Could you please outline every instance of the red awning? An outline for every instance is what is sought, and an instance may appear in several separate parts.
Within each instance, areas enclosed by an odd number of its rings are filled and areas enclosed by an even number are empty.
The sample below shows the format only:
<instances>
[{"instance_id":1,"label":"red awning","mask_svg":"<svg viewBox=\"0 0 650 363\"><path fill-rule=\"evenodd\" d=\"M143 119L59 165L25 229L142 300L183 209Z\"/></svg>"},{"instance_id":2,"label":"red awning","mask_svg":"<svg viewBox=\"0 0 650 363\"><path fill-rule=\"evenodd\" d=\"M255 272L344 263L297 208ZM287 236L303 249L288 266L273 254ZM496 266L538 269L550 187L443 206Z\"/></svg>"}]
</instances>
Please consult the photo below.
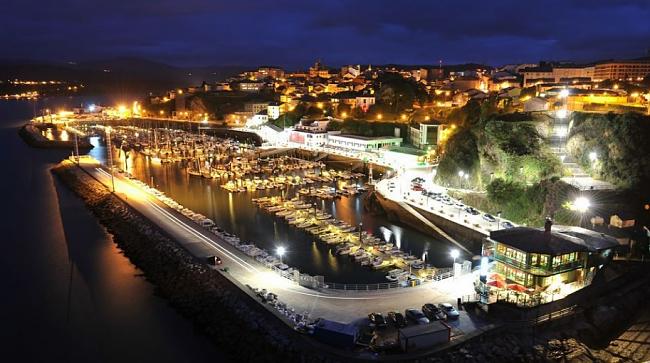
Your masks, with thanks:
<instances>
[{"instance_id":1,"label":"red awning","mask_svg":"<svg viewBox=\"0 0 650 363\"><path fill-rule=\"evenodd\" d=\"M487 282L487 285L492 286L499 288L506 288L506 286L507 286L505 282L500 280L493 280Z\"/></svg>"},{"instance_id":2,"label":"red awning","mask_svg":"<svg viewBox=\"0 0 650 363\"><path fill-rule=\"evenodd\" d=\"M490 280L494 280L505 281L505 277L502 275L498 273L492 273L489 277L488 279Z\"/></svg>"},{"instance_id":3,"label":"red awning","mask_svg":"<svg viewBox=\"0 0 650 363\"><path fill-rule=\"evenodd\" d=\"M510 284L506 287L509 289L520 292L527 292L528 290L527 288L519 284Z\"/></svg>"}]
</instances>

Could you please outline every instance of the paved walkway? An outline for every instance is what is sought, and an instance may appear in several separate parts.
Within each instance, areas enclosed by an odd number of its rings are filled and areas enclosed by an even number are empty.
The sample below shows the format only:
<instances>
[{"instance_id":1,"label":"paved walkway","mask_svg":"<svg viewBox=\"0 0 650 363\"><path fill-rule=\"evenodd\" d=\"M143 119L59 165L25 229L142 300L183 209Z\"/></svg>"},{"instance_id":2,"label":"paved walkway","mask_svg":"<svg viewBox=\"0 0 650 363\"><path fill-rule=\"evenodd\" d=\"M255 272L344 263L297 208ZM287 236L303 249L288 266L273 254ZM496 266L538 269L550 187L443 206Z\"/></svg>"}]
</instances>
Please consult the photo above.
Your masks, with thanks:
<instances>
[{"instance_id":1,"label":"paved walkway","mask_svg":"<svg viewBox=\"0 0 650 363\"><path fill-rule=\"evenodd\" d=\"M192 254L197 257L202 258L212 255L220 256L223 261L223 267L228 267L229 271L226 276L244 285L248 284L253 287L264 288L278 295L279 300L294 308L297 313L308 312L312 318L321 317L341 322L351 322L364 317L371 312L403 311L407 308L419 308L425 303L431 302L436 303L448 302L455 304L457 298L473 294L473 282L475 277L470 274L437 282L432 282L416 287L376 291L350 291L334 290L316 291L298 285L278 275L250 258L176 211L167 206L126 178L116 174L115 179L116 194L132 207L165 231ZM110 189L111 185L111 175L95 162L83 161L81 167ZM479 323L467 318L457 322L459 334L468 333L476 329Z\"/></svg>"},{"instance_id":2,"label":"paved walkway","mask_svg":"<svg viewBox=\"0 0 650 363\"><path fill-rule=\"evenodd\" d=\"M420 171L412 172L406 172L392 178L382 180L377 183L375 188L386 198L401 204L407 204L429 212L481 233L487 237L492 230L501 229L502 223L507 222L515 224L505 219L495 216L495 221L490 221L484 218L484 213L479 211L479 215L471 215L465 211L466 206L461 201L450 198L452 203L448 204L424 195L420 192L411 190L411 180L418 176L423 177L426 181L422 187L428 191L437 192L447 195L447 189L430 181L432 177L422 174ZM452 238L448 239L453 243L456 241Z\"/></svg>"}]
</instances>

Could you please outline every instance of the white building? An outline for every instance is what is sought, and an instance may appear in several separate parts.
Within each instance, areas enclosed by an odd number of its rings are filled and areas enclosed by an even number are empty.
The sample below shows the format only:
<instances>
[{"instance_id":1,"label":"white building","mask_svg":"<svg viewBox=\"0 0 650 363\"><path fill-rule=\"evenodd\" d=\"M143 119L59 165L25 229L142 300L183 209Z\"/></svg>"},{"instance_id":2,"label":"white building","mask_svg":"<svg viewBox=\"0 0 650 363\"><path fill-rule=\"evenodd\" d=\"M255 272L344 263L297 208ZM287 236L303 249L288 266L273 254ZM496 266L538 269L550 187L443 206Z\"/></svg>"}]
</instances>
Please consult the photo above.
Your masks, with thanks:
<instances>
[{"instance_id":1,"label":"white building","mask_svg":"<svg viewBox=\"0 0 650 363\"><path fill-rule=\"evenodd\" d=\"M268 103L267 110L268 117L270 120L274 120L280 117L281 113L281 104L276 102Z\"/></svg>"},{"instance_id":2,"label":"white building","mask_svg":"<svg viewBox=\"0 0 650 363\"><path fill-rule=\"evenodd\" d=\"M256 114L247 120L246 126L252 128L256 128L268 122L268 116L266 110L265 110Z\"/></svg>"},{"instance_id":3,"label":"white building","mask_svg":"<svg viewBox=\"0 0 650 363\"><path fill-rule=\"evenodd\" d=\"M326 145L328 141L328 132L317 132L297 129L290 132L289 137L289 141L295 143L301 144L310 147L320 147Z\"/></svg>"},{"instance_id":4,"label":"white building","mask_svg":"<svg viewBox=\"0 0 650 363\"><path fill-rule=\"evenodd\" d=\"M348 149L349 150L363 151L389 148L395 146L400 146L402 142L402 138L396 137L367 137L355 135L329 135L328 141L327 145L330 147Z\"/></svg>"}]
</instances>

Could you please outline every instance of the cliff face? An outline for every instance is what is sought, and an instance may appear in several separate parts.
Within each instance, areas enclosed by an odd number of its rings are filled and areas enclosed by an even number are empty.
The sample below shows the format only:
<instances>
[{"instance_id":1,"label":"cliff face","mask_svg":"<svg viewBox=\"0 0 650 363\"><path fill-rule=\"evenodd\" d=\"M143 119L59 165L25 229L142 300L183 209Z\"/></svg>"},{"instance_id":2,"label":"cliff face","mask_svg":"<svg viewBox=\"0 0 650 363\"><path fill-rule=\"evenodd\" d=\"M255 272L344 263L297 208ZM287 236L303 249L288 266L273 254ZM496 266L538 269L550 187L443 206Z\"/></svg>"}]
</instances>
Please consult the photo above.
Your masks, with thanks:
<instances>
[{"instance_id":1,"label":"cliff face","mask_svg":"<svg viewBox=\"0 0 650 363\"><path fill-rule=\"evenodd\" d=\"M336 361L331 358L318 355L306 337L292 330L217 271L196 260L141 216L108 191L103 186L72 164L60 164L53 171L66 185L82 198L87 206L114 237L117 244L134 264L144 271L146 276L156 287L157 293L168 300L177 311L189 319L235 361L284 362L309 362Z\"/></svg>"}]
</instances>

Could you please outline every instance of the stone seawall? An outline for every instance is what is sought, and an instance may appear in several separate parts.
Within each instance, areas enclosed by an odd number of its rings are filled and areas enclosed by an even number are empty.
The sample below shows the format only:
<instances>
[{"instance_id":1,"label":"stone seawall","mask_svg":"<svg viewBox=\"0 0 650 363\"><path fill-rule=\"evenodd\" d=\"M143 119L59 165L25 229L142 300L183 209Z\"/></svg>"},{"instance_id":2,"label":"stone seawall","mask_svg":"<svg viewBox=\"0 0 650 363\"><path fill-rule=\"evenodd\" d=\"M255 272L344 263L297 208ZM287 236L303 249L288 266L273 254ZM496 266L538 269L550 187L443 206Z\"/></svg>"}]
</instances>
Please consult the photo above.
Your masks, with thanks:
<instances>
[{"instance_id":1,"label":"stone seawall","mask_svg":"<svg viewBox=\"0 0 650 363\"><path fill-rule=\"evenodd\" d=\"M480 254L483 240L486 236L479 232L456 223L448 219L439 216L416 207L411 206L435 225L454 238L466 248L476 254ZM439 235L436 231L428 227L412 214L407 211L397 203L384 197L379 192L375 192L368 197L368 203L378 204L386 214L389 220L401 222L424 233ZM376 202L372 203L373 198ZM443 236L437 236L443 239Z\"/></svg>"},{"instance_id":2,"label":"stone seawall","mask_svg":"<svg viewBox=\"0 0 650 363\"><path fill-rule=\"evenodd\" d=\"M335 356L326 356L327 349L317 349L314 342L307 337L294 331L219 272L198 261L164 234L156 227L99 183L72 163L62 163L51 171L81 198L87 206L114 237L116 242L130 260L145 273L146 278L155 285L157 293L168 300L177 311L189 319L221 349L235 361L276 362L322 362L339 361Z\"/></svg>"}]
</instances>

